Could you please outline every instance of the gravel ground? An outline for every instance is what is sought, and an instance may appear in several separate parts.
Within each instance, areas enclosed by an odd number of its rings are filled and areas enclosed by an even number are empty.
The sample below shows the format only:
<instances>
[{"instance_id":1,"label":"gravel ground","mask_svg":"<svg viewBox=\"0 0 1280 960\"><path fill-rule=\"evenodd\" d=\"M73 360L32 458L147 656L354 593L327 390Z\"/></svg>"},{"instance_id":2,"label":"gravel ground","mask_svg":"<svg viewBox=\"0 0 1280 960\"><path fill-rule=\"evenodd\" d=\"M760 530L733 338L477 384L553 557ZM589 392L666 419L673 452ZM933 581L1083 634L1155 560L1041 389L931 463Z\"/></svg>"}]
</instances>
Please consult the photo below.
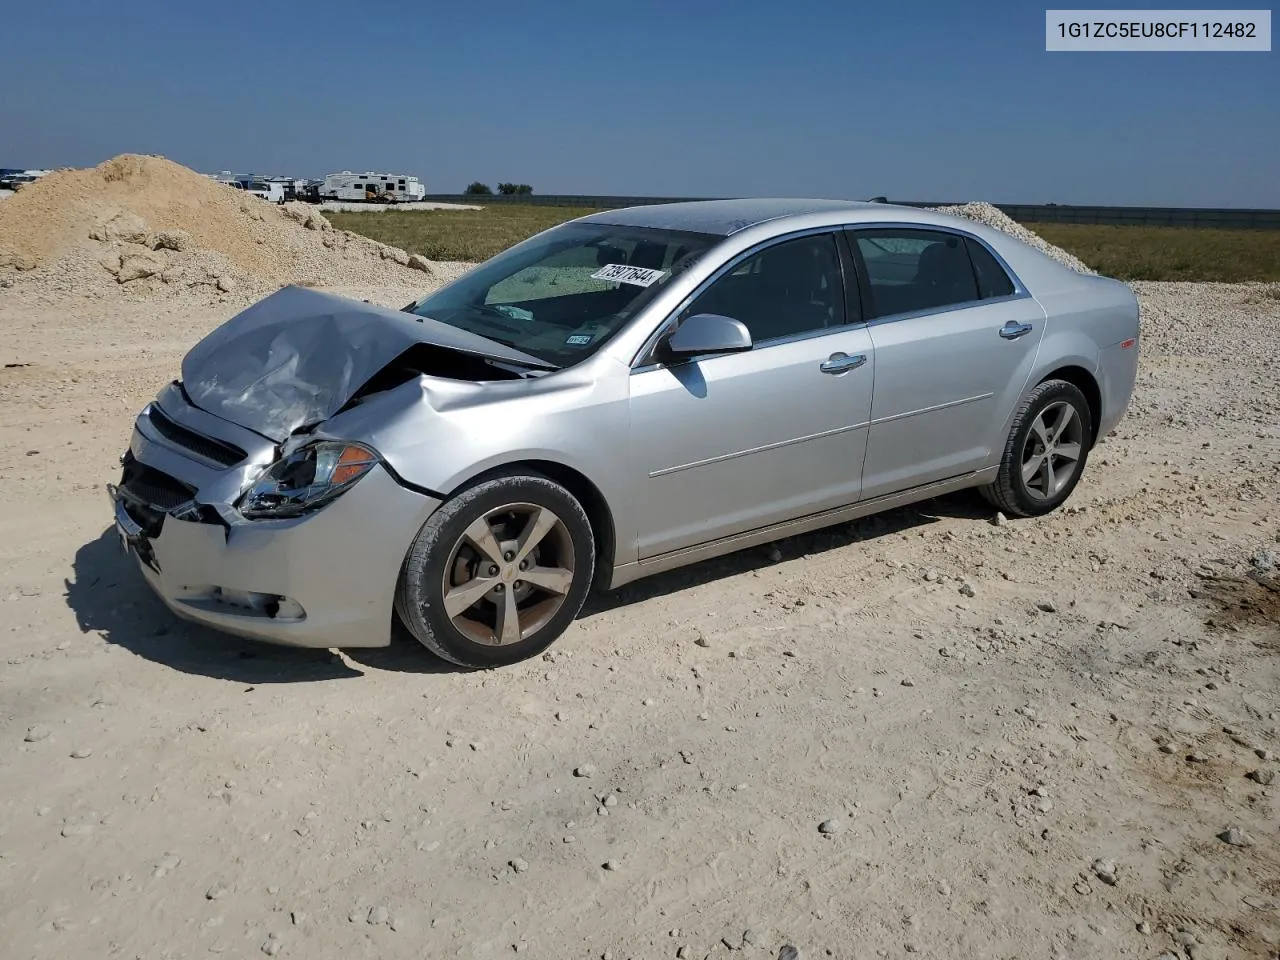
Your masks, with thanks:
<instances>
[{"instance_id":1,"label":"gravel ground","mask_svg":"<svg viewBox=\"0 0 1280 960\"><path fill-rule=\"evenodd\" d=\"M906 957L1226 960L1278 957L1280 894L1276 774L1280 765L1280 584L1280 302L1275 285L1142 284L1144 348L1133 412L1095 453L1070 505L1045 519L1006 522L971 494L951 497L661 576L598 599L547 657L496 673L455 673L403 638L386 650L334 654L263 647L174 621L119 554L103 493L136 410L176 373L182 352L231 312L227 305L36 303L0 288L0 487L0 636L0 955L17 958L214 956L552 958Z\"/></svg>"}]
</instances>

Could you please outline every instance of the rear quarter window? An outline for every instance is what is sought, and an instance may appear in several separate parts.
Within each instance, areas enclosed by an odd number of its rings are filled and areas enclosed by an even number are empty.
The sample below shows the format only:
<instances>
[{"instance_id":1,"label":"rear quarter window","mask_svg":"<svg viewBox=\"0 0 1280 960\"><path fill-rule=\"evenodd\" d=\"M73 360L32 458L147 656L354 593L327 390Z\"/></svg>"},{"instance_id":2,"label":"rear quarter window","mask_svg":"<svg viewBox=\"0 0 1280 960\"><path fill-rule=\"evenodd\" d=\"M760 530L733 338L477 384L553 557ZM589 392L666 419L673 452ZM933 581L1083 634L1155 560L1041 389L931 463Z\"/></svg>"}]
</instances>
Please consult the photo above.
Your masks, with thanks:
<instances>
[{"instance_id":1,"label":"rear quarter window","mask_svg":"<svg viewBox=\"0 0 1280 960\"><path fill-rule=\"evenodd\" d=\"M983 299L987 299L1010 296L1015 292L1015 286L1008 274L998 261L983 244L970 238L966 241L977 281L979 296Z\"/></svg>"}]
</instances>

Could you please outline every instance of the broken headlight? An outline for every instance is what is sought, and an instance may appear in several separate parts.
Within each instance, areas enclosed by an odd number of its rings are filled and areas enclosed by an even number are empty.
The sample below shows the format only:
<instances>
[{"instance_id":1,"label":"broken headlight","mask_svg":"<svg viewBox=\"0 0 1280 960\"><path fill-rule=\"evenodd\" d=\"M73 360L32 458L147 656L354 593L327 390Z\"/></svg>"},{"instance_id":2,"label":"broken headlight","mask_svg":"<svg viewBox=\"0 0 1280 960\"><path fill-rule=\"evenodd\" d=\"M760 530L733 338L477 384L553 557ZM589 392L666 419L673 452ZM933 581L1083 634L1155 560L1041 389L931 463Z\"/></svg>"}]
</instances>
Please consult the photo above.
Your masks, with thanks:
<instances>
[{"instance_id":1,"label":"broken headlight","mask_svg":"<svg viewBox=\"0 0 1280 960\"><path fill-rule=\"evenodd\" d=\"M319 441L305 445L274 463L244 494L238 505L241 515L250 518L279 518L294 517L315 509L331 501L352 486L378 462L377 455L362 445L338 441Z\"/></svg>"}]
</instances>

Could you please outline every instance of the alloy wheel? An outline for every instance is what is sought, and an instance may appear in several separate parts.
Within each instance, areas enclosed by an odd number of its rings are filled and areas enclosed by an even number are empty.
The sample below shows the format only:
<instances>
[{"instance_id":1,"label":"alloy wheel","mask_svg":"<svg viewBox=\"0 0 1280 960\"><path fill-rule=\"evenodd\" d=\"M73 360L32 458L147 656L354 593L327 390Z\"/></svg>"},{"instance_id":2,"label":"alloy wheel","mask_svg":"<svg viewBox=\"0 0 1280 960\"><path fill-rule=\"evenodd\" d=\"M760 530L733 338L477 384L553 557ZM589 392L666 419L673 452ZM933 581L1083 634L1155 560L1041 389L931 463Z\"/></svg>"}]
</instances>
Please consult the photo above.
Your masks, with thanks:
<instances>
[{"instance_id":1,"label":"alloy wheel","mask_svg":"<svg viewBox=\"0 0 1280 960\"><path fill-rule=\"evenodd\" d=\"M443 608L455 629L477 643L504 647L530 637L549 622L561 608L574 582L575 560L572 538L563 520L549 508L531 503L516 503L494 508L472 522L454 545L444 569Z\"/></svg>"},{"instance_id":2,"label":"alloy wheel","mask_svg":"<svg viewBox=\"0 0 1280 960\"><path fill-rule=\"evenodd\" d=\"M1021 475L1028 494L1036 500L1048 500L1066 488L1079 469L1084 433L1083 421L1077 408L1069 401L1057 401L1046 406L1035 418L1024 442Z\"/></svg>"}]
</instances>

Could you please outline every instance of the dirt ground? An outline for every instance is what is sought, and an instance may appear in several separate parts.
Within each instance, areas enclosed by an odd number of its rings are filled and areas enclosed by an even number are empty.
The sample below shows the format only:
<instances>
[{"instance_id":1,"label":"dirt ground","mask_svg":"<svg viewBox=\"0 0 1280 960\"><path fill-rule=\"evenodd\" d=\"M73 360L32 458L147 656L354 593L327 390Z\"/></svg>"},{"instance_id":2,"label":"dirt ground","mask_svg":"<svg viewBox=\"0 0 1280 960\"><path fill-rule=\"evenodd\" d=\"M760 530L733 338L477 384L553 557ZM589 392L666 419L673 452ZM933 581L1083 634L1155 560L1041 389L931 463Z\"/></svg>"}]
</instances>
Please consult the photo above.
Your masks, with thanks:
<instances>
[{"instance_id":1,"label":"dirt ground","mask_svg":"<svg viewBox=\"0 0 1280 960\"><path fill-rule=\"evenodd\" d=\"M1145 284L1143 364L1132 413L1095 453L1069 506L1045 519L1000 522L976 495L957 495L669 574L593 600L578 624L543 658L493 673L454 672L403 638L385 650L335 654L264 647L179 623L151 596L109 529L106 493L137 409L177 373L181 353L231 312L229 307L72 302L34 306L0 289L0 775L0 958L356 957L773 958L792 944L803 958L1275 958L1280 956L1280 853L1275 775L1280 766L1280 301L1275 287Z\"/></svg>"}]
</instances>

